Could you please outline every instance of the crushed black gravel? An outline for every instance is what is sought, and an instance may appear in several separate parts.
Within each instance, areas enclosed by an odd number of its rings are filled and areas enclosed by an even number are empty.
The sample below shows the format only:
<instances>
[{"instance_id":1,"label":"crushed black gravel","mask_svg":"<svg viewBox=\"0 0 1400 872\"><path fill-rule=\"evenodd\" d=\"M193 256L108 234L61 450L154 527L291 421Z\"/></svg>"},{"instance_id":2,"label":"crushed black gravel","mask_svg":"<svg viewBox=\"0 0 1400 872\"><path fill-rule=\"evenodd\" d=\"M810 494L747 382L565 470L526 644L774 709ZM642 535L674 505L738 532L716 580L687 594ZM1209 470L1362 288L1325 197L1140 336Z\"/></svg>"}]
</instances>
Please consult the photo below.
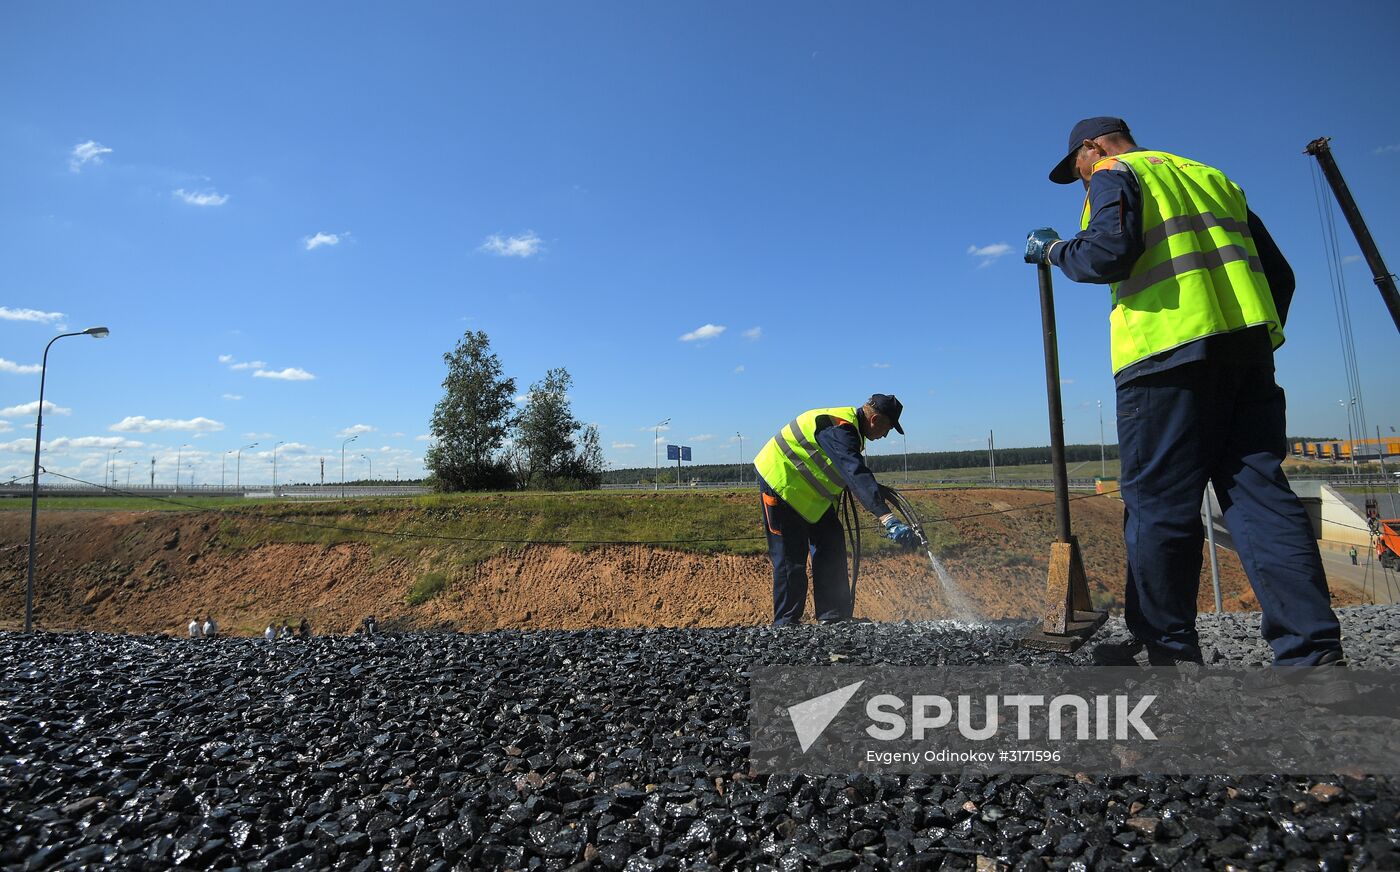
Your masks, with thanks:
<instances>
[{"instance_id":1,"label":"crushed black gravel","mask_svg":"<svg viewBox=\"0 0 1400 872\"><path fill-rule=\"evenodd\" d=\"M903 623L767 629L548 632L319 638L309 642L98 635L0 634L0 866L6 869L553 869L1142 869L1147 868L1400 869L1400 790L1393 778L1313 773L1259 777L919 776L756 776L747 762L748 667L765 663L889 663L914 666L1056 661L1015 645L1022 627ZM1396 669L1399 607L1367 607L1342 611L1349 659L1367 669ZM1209 662L1267 663L1256 616L1231 614L1200 620ZM1099 639L1123 635L1116 622Z\"/></svg>"}]
</instances>

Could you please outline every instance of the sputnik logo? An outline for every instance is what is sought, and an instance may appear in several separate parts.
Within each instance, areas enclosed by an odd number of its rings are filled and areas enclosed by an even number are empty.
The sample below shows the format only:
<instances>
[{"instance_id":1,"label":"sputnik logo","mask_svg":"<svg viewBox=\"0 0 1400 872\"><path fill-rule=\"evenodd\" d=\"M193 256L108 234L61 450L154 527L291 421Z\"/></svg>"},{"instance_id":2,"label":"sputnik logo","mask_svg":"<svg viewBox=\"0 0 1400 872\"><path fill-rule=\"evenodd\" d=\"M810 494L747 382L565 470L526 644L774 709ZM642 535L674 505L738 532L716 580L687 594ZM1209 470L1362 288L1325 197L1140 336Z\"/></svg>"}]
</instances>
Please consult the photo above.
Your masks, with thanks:
<instances>
[{"instance_id":1,"label":"sputnik logo","mask_svg":"<svg viewBox=\"0 0 1400 872\"><path fill-rule=\"evenodd\" d=\"M865 682L863 680L822 695L814 697L790 706L787 710L798 738L801 750L804 753L812 746L843 708Z\"/></svg>"}]
</instances>

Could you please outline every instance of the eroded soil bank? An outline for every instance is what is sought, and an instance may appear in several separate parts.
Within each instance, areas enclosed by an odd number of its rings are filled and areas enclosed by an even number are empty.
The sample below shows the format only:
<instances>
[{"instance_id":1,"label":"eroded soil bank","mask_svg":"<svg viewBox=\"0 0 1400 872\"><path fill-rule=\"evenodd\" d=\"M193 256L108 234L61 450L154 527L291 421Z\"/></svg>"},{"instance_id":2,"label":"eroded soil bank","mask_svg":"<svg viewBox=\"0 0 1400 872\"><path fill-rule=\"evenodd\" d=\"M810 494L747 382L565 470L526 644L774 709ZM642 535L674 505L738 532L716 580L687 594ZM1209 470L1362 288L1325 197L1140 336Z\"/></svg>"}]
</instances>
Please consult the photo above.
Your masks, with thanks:
<instances>
[{"instance_id":1,"label":"eroded soil bank","mask_svg":"<svg viewBox=\"0 0 1400 872\"><path fill-rule=\"evenodd\" d=\"M227 633L256 634L270 622L310 620L316 632L347 633L372 613L388 628L478 631L502 628L673 627L752 625L771 619L771 571L767 556L693 553L640 546L605 546L582 551L556 546L526 546L462 566L443 543L428 543L411 554L378 552L370 542L232 544L222 540L217 513L46 511L42 519L36 590L36 622L44 628L179 633L192 616L212 614ZM934 495L943 517L955 519L956 540L942 560L966 596L986 618L1035 617L1043 613L1044 583L1054 524L1043 493L1011 490L955 490ZM899 554L862 560L856 614L883 622L948 617L937 581L923 555ZM1107 498L1075 501L1072 512L1095 602L1112 605L1122 602L1121 504ZM28 514L6 511L0 514L1 627L13 627L23 614ZM1257 609L1257 603L1234 554L1221 550L1226 609ZM442 570L446 588L418 605L409 605L409 591L426 573ZM1355 591L1334 584L1334 602L1339 605L1361 602ZM1212 608L1208 573L1202 575L1201 609Z\"/></svg>"}]
</instances>

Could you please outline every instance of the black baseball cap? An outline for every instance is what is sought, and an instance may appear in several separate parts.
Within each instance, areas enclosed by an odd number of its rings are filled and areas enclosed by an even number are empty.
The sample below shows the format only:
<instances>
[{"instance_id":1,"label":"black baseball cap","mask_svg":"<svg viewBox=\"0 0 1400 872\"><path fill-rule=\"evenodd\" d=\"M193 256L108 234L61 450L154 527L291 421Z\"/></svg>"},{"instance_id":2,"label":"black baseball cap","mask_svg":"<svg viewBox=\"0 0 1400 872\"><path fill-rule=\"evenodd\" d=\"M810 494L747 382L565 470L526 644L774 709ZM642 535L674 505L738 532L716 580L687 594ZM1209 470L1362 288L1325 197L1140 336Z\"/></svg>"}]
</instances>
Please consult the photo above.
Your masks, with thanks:
<instances>
[{"instance_id":1,"label":"black baseball cap","mask_svg":"<svg viewBox=\"0 0 1400 872\"><path fill-rule=\"evenodd\" d=\"M894 395L873 394L866 404L870 406L878 413L890 420L895 430L903 435L905 431L901 427L899 420L903 407L901 403Z\"/></svg>"},{"instance_id":2,"label":"black baseball cap","mask_svg":"<svg viewBox=\"0 0 1400 872\"><path fill-rule=\"evenodd\" d=\"M1131 133L1124 119L1108 116L1101 116L1081 120L1074 125L1069 137L1068 153L1052 170L1049 175L1049 180L1058 184L1070 184L1078 179L1074 165L1074 159L1084 140L1090 140L1113 133Z\"/></svg>"}]
</instances>

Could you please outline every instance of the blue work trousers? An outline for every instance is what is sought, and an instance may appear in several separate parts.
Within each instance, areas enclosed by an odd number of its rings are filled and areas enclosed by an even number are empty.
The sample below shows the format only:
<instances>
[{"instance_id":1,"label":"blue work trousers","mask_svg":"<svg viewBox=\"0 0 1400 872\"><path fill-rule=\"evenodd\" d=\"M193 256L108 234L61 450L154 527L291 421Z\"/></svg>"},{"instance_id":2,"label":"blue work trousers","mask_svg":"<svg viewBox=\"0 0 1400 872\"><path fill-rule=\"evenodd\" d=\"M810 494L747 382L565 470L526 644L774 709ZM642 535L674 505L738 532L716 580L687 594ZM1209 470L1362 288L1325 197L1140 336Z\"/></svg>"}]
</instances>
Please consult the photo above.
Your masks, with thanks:
<instances>
[{"instance_id":1,"label":"blue work trousers","mask_svg":"<svg viewBox=\"0 0 1400 872\"><path fill-rule=\"evenodd\" d=\"M1187 657L1200 655L1195 621L1203 555L1202 495L1207 481L1212 482L1237 553L1262 608L1262 635L1273 650L1276 665L1312 666L1324 652L1340 650L1340 633L1308 514L1280 468L1286 449L1284 392L1274 382L1272 365L1226 366L1201 360L1133 380L1117 388L1117 423L1122 465L1120 483L1124 507L1124 536L1128 559L1124 619L1135 638Z\"/></svg>"},{"instance_id":2,"label":"blue work trousers","mask_svg":"<svg viewBox=\"0 0 1400 872\"><path fill-rule=\"evenodd\" d=\"M772 491L766 483L760 482L763 521L773 567L774 624L779 626L800 623L807 596L808 582L807 567L809 556L812 564L814 610L819 621L850 617L850 592L847 571L847 553L844 533L834 506L826 511L816 523L810 523Z\"/></svg>"}]
</instances>

